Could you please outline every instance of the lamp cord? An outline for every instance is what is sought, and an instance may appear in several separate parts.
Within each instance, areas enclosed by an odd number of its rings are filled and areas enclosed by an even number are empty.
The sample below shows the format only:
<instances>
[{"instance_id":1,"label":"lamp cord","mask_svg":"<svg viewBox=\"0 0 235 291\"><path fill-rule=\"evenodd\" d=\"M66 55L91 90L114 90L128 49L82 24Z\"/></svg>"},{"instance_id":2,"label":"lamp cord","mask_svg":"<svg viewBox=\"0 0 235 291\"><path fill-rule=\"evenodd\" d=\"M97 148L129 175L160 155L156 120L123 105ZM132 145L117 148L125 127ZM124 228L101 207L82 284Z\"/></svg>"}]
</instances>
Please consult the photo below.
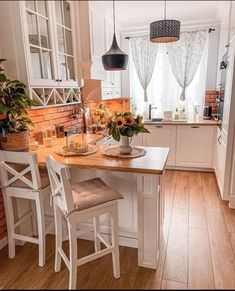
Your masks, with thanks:
<instances>
[{"instance_id":1,"label":"lamp cord","mask_svg":"<svg viewBox=\"0 0 235 291\"><path fill-rule=\"evenodd\" d=\"M114 0L113 1L113 15L114 29L114 35L115 33L115 4Z\"/></svg>"}]
</instances>

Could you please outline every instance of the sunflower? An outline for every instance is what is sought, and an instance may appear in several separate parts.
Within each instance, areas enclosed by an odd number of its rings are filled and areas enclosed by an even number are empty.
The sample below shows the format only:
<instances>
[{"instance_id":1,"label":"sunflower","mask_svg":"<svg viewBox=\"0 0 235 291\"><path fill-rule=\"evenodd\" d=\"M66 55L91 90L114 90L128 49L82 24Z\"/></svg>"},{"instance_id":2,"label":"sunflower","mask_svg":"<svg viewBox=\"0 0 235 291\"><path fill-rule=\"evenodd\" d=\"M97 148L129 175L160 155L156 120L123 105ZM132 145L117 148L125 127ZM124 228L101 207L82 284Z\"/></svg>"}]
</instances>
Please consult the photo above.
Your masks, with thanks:
<instances>
[{"instance_id":1,"label":"sunflower","mask_svg":"<svg viewBox=\"0 0 235 291\"><path fill-rule=\"evenodd\" d=\"M126 122L125 118L124 118L120 116L116 118L116 123L118 128L121 129L123 128L126 123Z\"/></svg>"},{"instance_id":2,"label":"sunflower","mask_svg":"<svg viewBox=\"0 0 235 291\"><path fill-rule=\"evenodd\" d=\"M125 120L127 124L133 124L134 122L134 117L131 115L127 115L129 116L125 116Z\"/></svg>"}]
</instances>

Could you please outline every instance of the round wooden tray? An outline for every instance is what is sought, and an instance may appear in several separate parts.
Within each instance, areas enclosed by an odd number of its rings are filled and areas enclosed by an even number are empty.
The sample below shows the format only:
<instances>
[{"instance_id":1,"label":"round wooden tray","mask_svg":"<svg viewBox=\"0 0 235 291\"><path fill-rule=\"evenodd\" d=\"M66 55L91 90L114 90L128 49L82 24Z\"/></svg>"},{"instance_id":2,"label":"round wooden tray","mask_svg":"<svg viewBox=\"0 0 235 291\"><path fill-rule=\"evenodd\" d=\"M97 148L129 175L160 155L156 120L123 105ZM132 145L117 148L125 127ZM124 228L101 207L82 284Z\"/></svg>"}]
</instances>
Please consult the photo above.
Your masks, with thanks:
<instances>
[{"instance_id":1,"label":"round wooden tray","mask_svg":"<svg viewBox=\"0 0 235 291\"><path fill-rule=\"evenodd\" d=\"M62 148L56 150L55 153L65 157L74 156L85 156L93 154L98 151L95 148L88 146L88 150L85 152L72 152L64 151L64 149Z\"/></svg>"},{"instance_id":2,"label":"round wooden tray","mask_svg":"<svg viewBox=\"0 0 235 291\"><path fill-rule=\"evenodd\" d=\"M112 147L107 149L102 153L105 155L114 157L123 158L137 158L145 155L146 154L146 150L142 148L136 147L132 147L133 149L131 153L129 154L121 154L119 151L119 147Z\"/></svg>"}]
</instances>

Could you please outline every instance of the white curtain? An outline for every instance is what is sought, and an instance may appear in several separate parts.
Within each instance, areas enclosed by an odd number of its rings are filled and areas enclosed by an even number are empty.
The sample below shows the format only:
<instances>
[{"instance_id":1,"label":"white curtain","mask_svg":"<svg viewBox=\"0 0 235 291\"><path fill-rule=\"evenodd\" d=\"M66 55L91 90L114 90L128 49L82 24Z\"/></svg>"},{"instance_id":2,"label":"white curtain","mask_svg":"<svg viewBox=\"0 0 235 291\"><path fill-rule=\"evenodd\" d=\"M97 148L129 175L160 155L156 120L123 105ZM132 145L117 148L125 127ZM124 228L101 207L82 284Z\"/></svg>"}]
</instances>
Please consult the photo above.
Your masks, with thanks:
<instances>
[{"instance_id":1,"label":"white curtain","mask_svg":"<svg viewBox=\"0 0 235 291\"><path fill-rule=\"evenodd\" d=\"M153 72L157 53L157 44L155 43L150 42L149 37L150 36L142 36L138 37L132 37L130 40L131 51L134 65L141 85L144 91L144 101L146 102L148 101L147 90L150 81L152 77Z\"/></svg>"},{"instance_id":2,"label":"white curtain","mask_svg":"<svg viewBox=\"0 0 235 291\"><path fill-rule=\"evenodd\" d=\"M172 70L177 82L181 86L182 90L180 97L180 100L185 101L185 91L187 87L192 81L198 69L204 49L206 41L208 37L208 30L202 30L200 31L182 32L180 35L180 40L172 43L167 44L168 55Z\"/></svg>"},{"instance_id":3,"label":"white curtain","mask_svg":"<svg viewBox=\"0 0 235 291\"><path fill-rule=\"evenodd\" d=\"M148 96L148 103L144 103L144 93L134 66L132 57L130 51L130 91L132 110L134 113L144 115L144 118L148 119L148 104L151 104L158 109L152 109L152 117L163 117L163 112L168 110L173 111L178 103L182 89L176 80L173 74L169 60L165 44L159 44L153 75L147 90ZM193 117L193 105L200 105L201 113L202 113L206 88L207 65L208 51L208 42L206 41L200 64L199 62L198 69L192 81L186 90L188 115L189 118Z\"/></svg>"}]
</instances>

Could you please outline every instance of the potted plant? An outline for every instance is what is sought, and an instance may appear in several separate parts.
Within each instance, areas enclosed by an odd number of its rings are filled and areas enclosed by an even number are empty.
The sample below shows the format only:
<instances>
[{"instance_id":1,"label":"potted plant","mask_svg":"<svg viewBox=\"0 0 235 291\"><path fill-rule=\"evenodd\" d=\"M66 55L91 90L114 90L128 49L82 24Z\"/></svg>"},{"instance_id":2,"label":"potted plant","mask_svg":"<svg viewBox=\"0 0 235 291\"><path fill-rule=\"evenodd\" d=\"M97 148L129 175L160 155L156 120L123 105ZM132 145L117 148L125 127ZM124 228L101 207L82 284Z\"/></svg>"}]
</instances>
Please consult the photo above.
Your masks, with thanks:
<instances>
[{"instance_id":1,"label":"potted plant","mask_svg":"<svg viewBox=\"0 0 235 291\"><path fill-rule=\"evenodd\" d=\"M139 133L149 133L149 132L144 126L143 121L142 123L143 117L139 115L135 118L131 112L123 112L125 113L120 113L115 115L108 123L109 133L114 139L121 142L119 148L120 153L123 154L129 154L132 152L132 148L130 145L131 138Z\"/></svg>"},{"instance_id":2,"label":"potted plant","mask_svg":"<svg viewBox=\"0 0 235 291\"><path fill-rule=\"evenodd\" d=\"M4 71L0 66L0 147L1 149L17 151L25 151L29 149L30 138L28 125L33 125L26 110L32 105L34 105L34 103L29 97L26 92L26 85L17 80L12 80L8 79L4 73ZM4 59L0 59L0 64L6 60Z\"/></svg>"}]
</instances>

